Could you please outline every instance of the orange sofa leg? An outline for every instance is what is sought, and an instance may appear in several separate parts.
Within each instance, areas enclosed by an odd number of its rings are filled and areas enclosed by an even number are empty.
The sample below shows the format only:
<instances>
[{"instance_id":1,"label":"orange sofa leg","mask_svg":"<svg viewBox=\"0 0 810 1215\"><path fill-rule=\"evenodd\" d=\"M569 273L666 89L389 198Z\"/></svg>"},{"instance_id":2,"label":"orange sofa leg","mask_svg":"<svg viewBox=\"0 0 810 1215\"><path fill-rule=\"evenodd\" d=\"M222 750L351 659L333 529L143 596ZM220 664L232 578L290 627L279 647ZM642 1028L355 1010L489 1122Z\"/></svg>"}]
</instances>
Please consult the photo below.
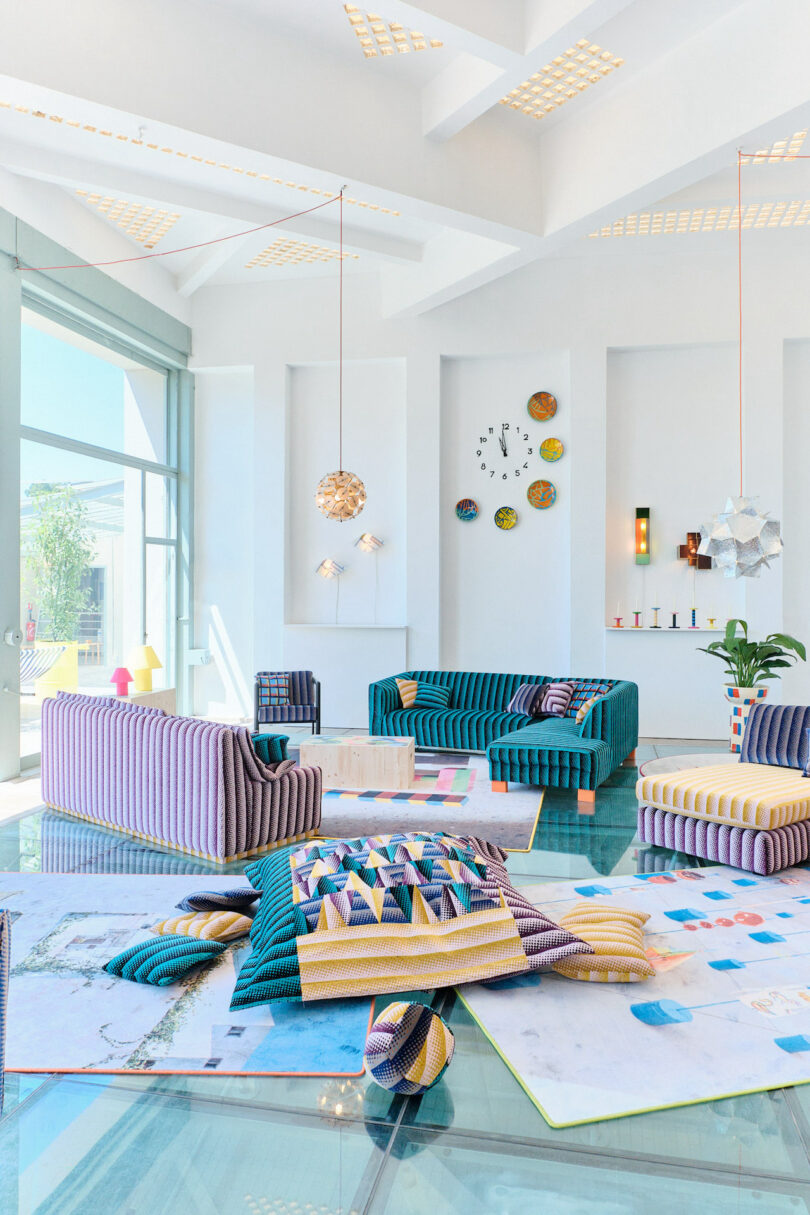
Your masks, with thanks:
<instances>
[{"instance_id":1,"label":"orange sofa leg","mask_svg":"<svg viewBox=\"0 0 810 1215\"><path fill-rule=\"evenodd\" d=\"M578 789L577 792L578 801L591 804L595 803L596 794L596 790Z\"/></svg>"},{"instance_id":2,"label":"orange sofa leg","mask_svg":"<svg viewBox=\"0 0 810 1215\"><path fill-rule=\"evenodd\" d=\"M505 781L491 781L491 787L493 792L502 792L504 793L508 791L508 783Z\"/></svg>"},{"instance_id":3,"label":"orange sofa leg","mask_svg":"<svg viewBox=\"0 0 810 1215\"><path fill-rule=\"evenodd\" d=\"M625 763L632 765L636 765L636 749L634 749L626 758Z\"/></svg>"}]
</instances>

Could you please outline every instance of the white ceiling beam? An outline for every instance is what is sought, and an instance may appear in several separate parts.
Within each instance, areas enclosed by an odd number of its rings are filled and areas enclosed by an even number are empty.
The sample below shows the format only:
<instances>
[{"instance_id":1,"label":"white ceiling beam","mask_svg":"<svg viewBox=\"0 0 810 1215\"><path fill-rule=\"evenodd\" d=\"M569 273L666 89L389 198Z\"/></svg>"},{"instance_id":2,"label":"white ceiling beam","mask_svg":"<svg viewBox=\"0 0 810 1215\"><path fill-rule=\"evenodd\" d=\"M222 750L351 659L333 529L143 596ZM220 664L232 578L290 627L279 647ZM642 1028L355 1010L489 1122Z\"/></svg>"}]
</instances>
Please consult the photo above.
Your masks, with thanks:
<instances>
[{"instance_id":1,"label":"white ceiling beam","mask_svg":"<svg viewBox=\"0 0 810 1215\"><path fill-rule=\"evenodd\" d=\"M381 307L385 317L407 317L421 314L507 273L532 260L534 255L527 250L456 231L447 231L427 242L423 265L418 268L383 268L381 275Z\"/></svg>"},{"instance_id":2,"label":"white ceiling beam","mask_svg":"<svg viewBox=\"0 0 810 1215\"><path fill-rule=\"evenodd\" d=\"M109 162L67 153L56 153L50 149L0 137L0 164L13 171L55 183L77 187L92 186L131 200L157 201L171 207L254 225L266 224L283 217L301 206L300 196L290 191L291 201L289 210L223 192L204 189L161 175L145 173ZM404 263L418 262L423 254L421 244L368 230L344 223L344 245L353 252L370 253ZM285 230L294 230L304 236L334 244L339 238L338 205L334 205L310 216L303 216L284 225Z\"/></svg>"},{"instance_id":3,"label":"white ceiling beam","mask_svg":"<svg viewBox=\"0 0 810 1215\"><path fill-rule=\"evenodd\" d=\"M524 45L524 14L521 0L500 0L499 4L488 0L429 0L421 4L408 3L403 0L386 0L383 10L386 21L395 20L410 28L418 28L429 38L438 38L455 51L464 51L505 66L522 53Z\"/></svg>"},{"instance_id":4,"label":"white ceiling beam","mask_svg":"<svg viewBox=\"0 0 810 1215\"><path fill-rule=\"evenodd\" d=\"M208 281L211 277L235 258L240 249L244 249L250 238L243 236L225 240L201 249L191 263L182 271L174 276L178 293L181 297L188 298ZM217 234L224 237L231 235L226 229Z\"/></svg>"},{"instance_id":5,"label":"white ceiling beam","mask_svg":"<svg viewBox=\"0 0 810 1215\"><path fill-rule=\"evenodd\" d=\"M514 57L499 70L493 64L466 56L451 63L424 88L422 97L423 129L425 134L435 140L447 140L492 108L510 91L582 37L594 38L597 29L630 4L633 0L526 0L526 54Z\"/></svg>"}]
</instances>

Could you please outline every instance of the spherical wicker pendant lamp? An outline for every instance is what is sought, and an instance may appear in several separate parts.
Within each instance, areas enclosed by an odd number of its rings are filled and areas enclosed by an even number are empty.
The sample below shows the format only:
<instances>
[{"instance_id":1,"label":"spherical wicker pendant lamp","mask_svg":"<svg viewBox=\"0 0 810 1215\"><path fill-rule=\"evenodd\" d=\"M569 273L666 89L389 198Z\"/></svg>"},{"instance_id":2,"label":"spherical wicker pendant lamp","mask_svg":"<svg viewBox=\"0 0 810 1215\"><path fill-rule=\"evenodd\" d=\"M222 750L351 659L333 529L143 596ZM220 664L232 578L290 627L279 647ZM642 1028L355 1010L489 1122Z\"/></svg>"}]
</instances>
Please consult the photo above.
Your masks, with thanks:
<instances>
[{"instance_id":1,"label":"spherical wicker pendant lamp","mask_svg":"<svg viewBox=\"0 0 810 1215\"><path fill-rule=\"evenodd\" d=\"M343 408L343 204L344 188L340 190L339 313L339 469L324 476L318 484L315 496L316 505L326 518L342 522L356 518L362 511L366 503L366 491L363 482L354 474L343 469L343 439L342 430Z\"/></svg>"}]
</instances>

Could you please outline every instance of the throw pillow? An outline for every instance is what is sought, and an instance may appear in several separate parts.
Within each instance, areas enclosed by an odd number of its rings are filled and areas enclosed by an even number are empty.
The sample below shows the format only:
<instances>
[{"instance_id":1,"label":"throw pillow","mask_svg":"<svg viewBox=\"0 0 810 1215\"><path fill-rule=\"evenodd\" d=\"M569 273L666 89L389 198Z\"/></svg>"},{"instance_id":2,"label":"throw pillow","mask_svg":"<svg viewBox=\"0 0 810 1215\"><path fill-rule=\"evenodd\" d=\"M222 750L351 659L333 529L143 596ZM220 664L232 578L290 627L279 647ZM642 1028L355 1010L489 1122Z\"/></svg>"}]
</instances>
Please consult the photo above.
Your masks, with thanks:
<instances>
[{"instance_id":1,"label":"throw pillow","mask_svg":"<svg viewBox=\"0 0 810 1215\"><path fill-rule=\"evenodd\" d=\"M645 953L643 945L643 926L650 917L646 913L595 903L589 900L578 904L560 919L560 924L593 946L593 955L568 958L552 966L556 972L573 979L604 982L632 982L651 977L655 972Z\"/></svg>"},{"instance_id":2,"label":"throw pillow","mask_svg":"<svg viewBox=\"0 0 810 1215\"><path fill-rule=\"evenodd\" d=\"M248 934L252 924L252 918L232 911L220 911L190 912L169 918L153 926L152 931L159 935L180 935L198 938L202 940L231 941Z\"/></svg>"},{"instance_id":3,"label":"throw pillow","mask_svg":"<svg viewBox=\"0 0 810 1215\"><path fill-rule=\"evenodd\" d=\"M416 698L418 688L418 684L416 680L409 680L398 678L396 680L399 691L402 708L412 708Z\"/></svg>"},{"instance_id":4,"label":"throw pillow","mask_svg":"<svg viewBox=\"0 0 810 1215\"><path fill-rule=\"evenodd\" d=\"M506 854L476 837L413 832L362 839L317 841L294 850L284 849L246 866L246 877L264 892L250 935L253 950L237 977L231 1009L284 1001L303 1001L421 990L505 976L543 967L576 953L592 953L592 947L548 919L511 886L503 861Z\"/></svg>"},{"instance_id":5,"label":"throw pillow","mask_svg":"<svg viewBox=\"0 0 810 1215\"><path fill-rule=\"evenodd\" d=\"M373 1023L366 1042L364 1060L366 1069L375 1082L388 1091L409 1096L423 1094L437 1083L452 1060L455 1044L454 1035L442 1018L428 1007L419 1003L396 1002L387 1006Z\"/></svg>"},{"instance_id":6,"label":"throw pillow","mask_svg":"<svg viewBox=\"0 0 810 1215\"><path fill-rule=\"evenodd\" d=\"M586 701L596 696L603 696L611 689L608 683L597 681L574 681L572 696L565 713L566 716L576 717L580 709Z\"/></svg>"},{"instance_id":7,"label":"throw pillow","mask_svg":"<svg viewBox=\"0 0 810 1215\"><path fill-rule=\"evenodd\" d=\"M526 715L530 717L538 717L541 712L541 707L547 686L540 683L523 683L518 688L507 706L507 712Z\"/></svg>"},{"instance_id":8,"label":"throw pillow","mask_svg":"<svg viewBox=\"0 0 810 1215\"><path fill-rule=\"evenodd\" d=\"M257 676L260 707L275 707L290 704L289 675L282 673L275 674L261 675Z\"/></svg>"},{"instance_id":9,"label":"throw pillow","mask_svg":"<svg viewBox=\"0 0 810 1215\"><path fill-rule=\"evenodd\" d=\"M225 910L247 912L259 897L259 892L250 886L246 886L222 891L198 891L188 896L176 905L179 910L196 912Z\"/></svg>"},{"instance_id":10,"label":"throw pillow","mask_svg":"<svg viewBox=\"0 0 810 1215\"><path fill-rule=\"evenodd\" d=\"M559 682L545 685L544 695L540 706L542 712L554 716L561 717L565 716L575 690L573 682Z\"/></svg>"},{"instance_id":11,"label":"throw pillow","mask_svg":"<svg viewBox=\"0 0 810 1215\"><path fill-rule=\"evenodd\" d=\"M226 944L213 941L198 940L187 936L172 935L153 938L130 947L106 963L103 969L110 974L136 982L162 986L175 982L192 968L211 961L226 949Z\"/></svg>"},{"instance_id":12,"label":"throw pillow","mask_svg":"<svg viewBox=\"0 0 810 1215\"><path fill-rule=\"evenodd\" d=\"M451 689L445 686L418 681L416 696L413 704L413 708L446 708L450 705Z\"/></svg>"},{"instance_id":13,"label":"throw pillow","mask_svg":"<svg viewBox=\"0 0 810 1215\"><path fill-rule=\"evenodd\" d=\"M578 725L582 724L593 706L602 697L597 695L598 696L593 696L580 705L576 714L576 724Z\"/></svg>"}]
</instances>

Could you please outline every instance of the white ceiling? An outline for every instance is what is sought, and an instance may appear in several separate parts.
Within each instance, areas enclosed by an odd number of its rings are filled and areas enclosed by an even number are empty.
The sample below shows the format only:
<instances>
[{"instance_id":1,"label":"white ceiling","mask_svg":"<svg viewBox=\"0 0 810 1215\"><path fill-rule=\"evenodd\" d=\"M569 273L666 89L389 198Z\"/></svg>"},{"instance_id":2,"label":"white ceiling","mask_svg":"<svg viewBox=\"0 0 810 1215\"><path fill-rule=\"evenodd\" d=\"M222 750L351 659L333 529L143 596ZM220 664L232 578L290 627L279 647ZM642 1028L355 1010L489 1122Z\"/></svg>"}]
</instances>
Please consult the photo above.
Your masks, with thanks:
<instances>
[{"instance_id":1,"label":"white ceiling","mask_svg":"<svg viewBox=\"0 0 810 1215\"><path fill-rule=\"evenodd\" d=\"M455 0L386 0L380 16L443 41L441 48L367 59L339 0L143 0L135 14L119 0L86 0L78 7L42 0L36 7L16 5L5 16L0 68L0 165L42 209L55 200L104 233L123 250L159 253L215 240L219 243L153 259L170 288L186 298L204 286L336 274L335 250L340 239L337 204L246 236L242 233L327 201L345 184L344 231L347 273L379 275L384 309L392 315L424 311L537 258L575 254L622 242L584 238L632 213L720 206L736 199L736 148L760 148L810 126L810 86L803 49L810 38L810 10L804 0ZM603 49L624 63L539 120L498 104L501 97L580 42ZM745 202L810 200L808 161L745 167ZM120 202L178 217L151 250L108 213ZM720 248L730 235L699 233L647 239L674 252L689 240ZM247 265L275 241L297 241L283 265ZM802 228L777 228L751 234L754 239L799 239ZM89 196L114 200L101 211Z\"/></svg>"}]
</instances>

